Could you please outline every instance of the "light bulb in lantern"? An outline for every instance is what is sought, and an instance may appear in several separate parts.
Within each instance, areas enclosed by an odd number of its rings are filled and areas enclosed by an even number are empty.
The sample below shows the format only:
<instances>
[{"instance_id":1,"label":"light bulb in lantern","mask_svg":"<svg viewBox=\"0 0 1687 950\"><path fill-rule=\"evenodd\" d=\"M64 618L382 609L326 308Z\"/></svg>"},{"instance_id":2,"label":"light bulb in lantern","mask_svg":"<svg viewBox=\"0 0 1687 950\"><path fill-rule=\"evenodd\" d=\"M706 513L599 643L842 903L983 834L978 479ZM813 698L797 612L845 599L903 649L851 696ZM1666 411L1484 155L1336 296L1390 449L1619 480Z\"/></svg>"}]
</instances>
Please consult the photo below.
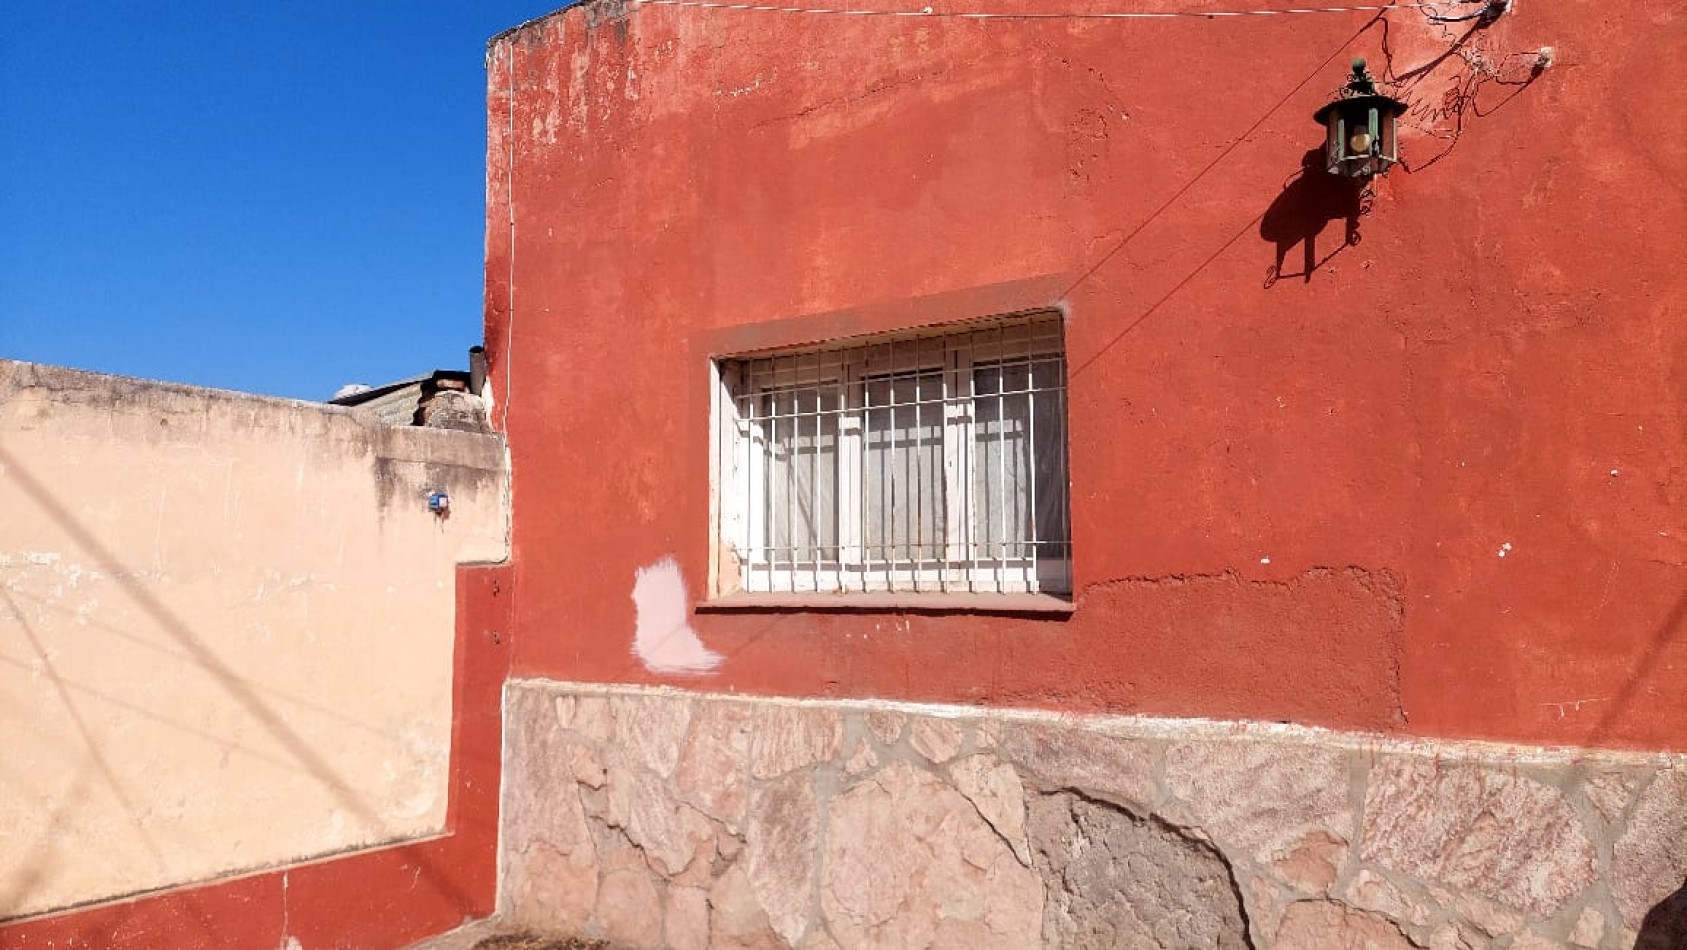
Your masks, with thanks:
<instances>
[{"instance_id":1,"label":"light bulb in lantern","mask_svg":"<svg viewBox=\"0 0 1687 950\"><path fill-rule=\"evenodd\" d=\"M1354 154L1368 154L1374 141L1368 130L1362 129L1353 134L1349 141L1350 152Z\"/></svg>"}]
</instances>

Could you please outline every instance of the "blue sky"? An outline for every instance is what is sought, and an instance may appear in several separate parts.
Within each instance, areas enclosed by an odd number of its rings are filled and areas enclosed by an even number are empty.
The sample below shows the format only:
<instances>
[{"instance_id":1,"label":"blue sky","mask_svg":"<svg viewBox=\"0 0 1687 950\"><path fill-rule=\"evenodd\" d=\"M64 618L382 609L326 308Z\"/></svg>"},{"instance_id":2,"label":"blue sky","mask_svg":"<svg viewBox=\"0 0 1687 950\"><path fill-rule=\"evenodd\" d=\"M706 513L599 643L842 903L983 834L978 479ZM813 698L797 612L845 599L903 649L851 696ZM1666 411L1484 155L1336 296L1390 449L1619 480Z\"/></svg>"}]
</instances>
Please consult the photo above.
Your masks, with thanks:
<instances>
[{"instance_id":1,"label":"blue sky","mask_svg":"<svg viewBox=\"0 0 1687 950\"><path fill-rule=\"evenodd\" d=\"M378 383L439 368L466 367L466 349L480 340L483 243L485 42L503 29L566 4L563 0L421 0L405 4L359 0L254 3L171 0L167 3L12 1L0 3L0 356L298 398L325 399L344 382Z\"/></svg>"}]
</instances>

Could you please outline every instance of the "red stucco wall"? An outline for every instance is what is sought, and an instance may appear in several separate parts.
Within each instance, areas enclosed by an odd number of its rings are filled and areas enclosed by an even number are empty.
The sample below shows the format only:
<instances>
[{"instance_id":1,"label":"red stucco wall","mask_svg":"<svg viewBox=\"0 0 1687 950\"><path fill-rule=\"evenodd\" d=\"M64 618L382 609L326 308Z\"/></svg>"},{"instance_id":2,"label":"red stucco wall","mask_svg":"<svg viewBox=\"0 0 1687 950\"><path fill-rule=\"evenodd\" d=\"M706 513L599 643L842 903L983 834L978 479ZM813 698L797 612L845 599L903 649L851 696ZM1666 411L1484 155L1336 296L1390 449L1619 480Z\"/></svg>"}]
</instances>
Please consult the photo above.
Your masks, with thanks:
<instances>
[{"instance_id":1,"label":"red stucco wall","mask_svg":"<svg viewBox=\"0 0 1687 950\"><path fill-rule=\"evenodd\" d=\"M487 332L498 410L513 451L516 674L773 693L878 697L1255 719L1536 742L1687 748L1687 433L1684 429L1687 125L1678 106L1687 19L1669 4L1620 9L1592 0L1524 4L1485 30L1431 26L1420 12L1085 22L822 16L636 6L596 0L496 40L489 59ZM1048 304L1067 312L1076 613L1065 619L934 613L697 613L690 622L723 662L711 675L654 677L632 655L634 571L667 555L677 558L695 600L709 582L709 355ZM1309 115L1333 94L1355 54L1397 80L1412 105L1403 147L1412 168L1379 183L1357 245L1344 248L1320 181L1294 182L1304 153L1322 140ZM1319 226L1316 271L1299 277L1303 245L1289 249L1281 279L1267 280L1276 245ZM1131 10L1246 8L1250 3L1137 0ZM943 9L1056 9L1007 0L961 0ZM1555 46L1558 65L1534 77L1534 49Z\"/></svg>"}]
</instances>

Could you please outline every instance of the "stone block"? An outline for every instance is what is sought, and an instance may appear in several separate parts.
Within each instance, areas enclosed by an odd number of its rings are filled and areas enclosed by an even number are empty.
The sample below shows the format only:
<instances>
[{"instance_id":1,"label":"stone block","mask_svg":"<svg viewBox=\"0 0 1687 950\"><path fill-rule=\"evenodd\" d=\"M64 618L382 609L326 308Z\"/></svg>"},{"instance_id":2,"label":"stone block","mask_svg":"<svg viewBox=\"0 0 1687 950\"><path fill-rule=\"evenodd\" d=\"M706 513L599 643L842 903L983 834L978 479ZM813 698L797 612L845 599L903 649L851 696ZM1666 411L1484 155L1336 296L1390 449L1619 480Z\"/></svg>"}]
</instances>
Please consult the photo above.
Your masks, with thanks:
<instances>
[{"instance_id":1,"label":"stone block","mask_svg":"<svg viewBox=\"0 0 1687 950\"><path fill-rule=\"evenodd\" d=\"M948 770L953 786L972 803L979 813L1011 847L1021 863L1029 866L1031 861L1025 826L1025 808L1024 791L1017 772L1010 766L989 755L974 755L955 761Z\"/></svg>"},{"instance_id":2,"label":"stone block","mask_svg":"<svg viewBox=\"0 0 1687 950\"><path fill-rule=\"evenodd\" d=\"M1382 916L1329 901L1302 901L1288 906L1277 932L1273 950L1404 950L1420 950L1394 923Z\"/></svg>"},{"instance_id":3,"label":"stone block","mask_svg":"<svg viewBox=\"0 0 1687 950\"><path fill-rule=\"evenodd\" d=\"M1030 805L1029 832L1036 864L1048 886L1042 929L1042 945L1055 950L1125 947L1164 950L1194 947L1240 950L1250 946L1243 911L1229 866L1210 845L1183 836L1170 827L1066 792L1037 796Z\"/></svg>"},{"instance_id":4,"label":"stone block","mask_svg":"<svg viewBox=\"0 0 1687 950\"><path fill-rule=\"evenodd\" d=\"M662 892L639 850L612 833L601 836L602 872L598 888L594 919L602 936L616 945L631 948L656 948L661 946L663 937Z\"/></svg>"},{"instance_id":5,"label":"stone block","mask_svg":"<svg viewBox=\"0 0 1687 950\"><path fill-rule=\"evenodd\" d=\"M1437 903L1425 897L1411 894L1383 875L1368 869L1360 869L1342 890L1341 896L1345 902L1355 908L1377 913L1402 923L1418 926L1427 924L1440 913L1441 909Z\"/></svg>"},{"instance_id":6,"label":"stone block","mask_svg":"<svg viewBox=\"0 0 1687 950\"><path fill-rule=\"evenodd\" d=\"M1158 813L1175 824L1197 827L1224 846L1267 866L1308 844L1307 835L1322 834L1324 841L1344 844L1351 838L1354 820L1350 797L1350 779L1347 752L1299 742L1283 742L1260 738L1175 743L1166 750L1164 783L1174 800L1163 805Z\"/></svg>"},{"instance_id":7,"label":"stone block","mask_svg":"<svg viewBox=\"0 0 1687 950\"><path fill-rule=\"evenodd\" d=\"M1463 893L1452 899L1453 912L1461 919L1468 922L1485 935L1496 938L1515 934L1522 930L1525 922L1522 914L1512 909L1482 897Z\"/></svg>"},{"instance_id":8,"label":"stone block","mask_svg":"<svg viewBox=\"0 0 1687 950\"><path fill-rule=\"evenodd\" d=\"M537 842L507 857L502 888L504 916L513 924L544 931L571 933L581 932L589 925L597 897L598 875L594 853L577 851L566 854L543 842Z\"/></svg>"},{"instance_id":9,"label":"stone block","mask_svg":"<svg viewBox=\"0 0 1687 950\"><path fill-rule=\"evenodd\" d=\"M1571 930L1569 940L1573 945L1583 948L1596 948L1602 943L1606 930L1605 916L1593 907L1587 907L1581 912Z\"/></svg>"},{"instance_id":10,"label":"stone block","mask_svg":"<svg viewBox=\"0 0 1687 950\"><path fill-rule=\"evenodd\" d=\"M664 920L664 936L668 950L708 950L710 943L710 911L707 891L693 887L668 887Z\"/></svg>"},{"instance_id":11,"label":"stone block","mask_svg":"<svg viewBox=\"0 0 1687 950\"><path fill-rule=\"evenodd\" d=\"M809 926L819 836L817 799L807 773L795 773L757 789L751 801L743 860L751 889L775 931L791 945L800 941Z\"/></svg>"},{"instance_id":12,"label":"stone block","mask_svg":"<svg viewBox=\"0 0 1687 950\"><path fill-rule=\"evenodd\" d=\"M583 920L573 894L584 893L588 911L597 879L597 855L576 782L579 765L571 752L590 751L575 737L561 729L553 705L538 693L511 704L507 772L521 779L508 782L503 809L505 864L509 893L518 896L517 905L533 900L536 920Z\"/></svg>"},{"instance_id":13,"label":"stone block","mask_svg":"<svg viewBox=\"0 0 1687 950\"><path fill-rule=\"evenodd\" d=\"M1040 723L1003 722L998 729L1001 756L1019 765L1034 781L1035 786L1046 791L1069 789L1146 814L1154 799L1154 743L1142 739L1087 732L1080 728Z\"/></svg>"},{"instance_id":14,"label":"stone block","mask_svg":"<svg viewBox=\"0 0 1687 950\"><path fill-rule=\"evenodd\" d=\"M611 770L612 779L626 782L626 818L623 826L628 838L642 850L655 869L670 877L685 871L701 853L706 862L714 853L715 829L701 813L669 794L667 784L647 773L624 770Z\"/></svg>"},{"instance_id":15,"label":"stone block","mask_svg":"<svg viewBox=\"0 0 1687 950\"><path fill-rule=\"evenodd\" d=\"M757 779L772 779L797 769L833 759L840 753L842 741L842 720L837 712L829 709L779 704L767 704L756 707L751 728L751 775Z\"/></svg>"},{"instance_id":16,"label":"stone block","mask_svg":"<svg viewBox=\"0 0 1687 950\"><path fill-rule=\"evenodd\" d=\"M1257 947L1270 947L1269 936L1275 932L1286 906L1294 902L1294 898L1280 883L1263 874L1247 875L1232 866L1232 872L1243 880L1241 891L1244 899L1244 908L1249 931Z\"/></svg>"},{"instance_id":17,"label":"stone block","mask_svg":"<svg viewBox=\"0 0 1687 950\"><path fill-rule=\"evenodd\" d=\"M1592 806L1607 828L1615 828L1621 823L1638 784L1637 776L1627 773L1610 771L1592 773L1584 782L1584 792Z\"/></svg>"},{"instance_id":18,"label":"stone block","mask_svg":"<svg viewBox=\"0 0 1687 950\"><path fill-rule=\"evenodd\" d=\"M559 723L564 728L576 732L589 739L600 742L607 742L615 739L615 719L608 697L599 695L557 696L554 703ZM539 696L544 694L533 691L524 690L520 692Z\"/></svg>"},{"instance_id":19,"label":"stone block","mask_svg":"<svg viewBox=\"0 0 1687 950\"><path fill-rule=\"evenodd\" d=\"M1532 932L1524 932L1515 936L1508 950L1574 950L1570 946L1560 941Z\"/></svg>"},{"instance_id":20,"label":"stone block","mask_svg":"<svg viewBox=\"0 0 1687 950\"><path fill-rule=\"evenodd\" d=\"M845 775L855 777L862 775L870 771L878 765L878 757L869 743L863 739L858 739L853 750L843 763L843 770Z\"/></svg>"},{"instance_id":21,"label":"stone block","mask_svg":"<svg viewBox=\"0 0 1687 950\"><path fill-rule=\"evenodd\" d=\"M722 858L729 861L735 859L742 848L742 839L736 834L722 826L717 828L716 845L717 854Z\"/></svg>"},{"instance_id":22,"label":"stone block","mask_svg":"<svg viewBox=\"0 0 1687 950\"><path fill-rule=\"evenodd\" d=\"M766 913L756 896L741 864L733 864L718 878L709 892L710 920L712 946L721 950L783 950L787 945L773 929Z\"/></svg>"},{"instance_id":23,"label":"stone block","mask_svg":"<svg viewBox=\"0 0 1687 950\"><path fill-rule=\"evenodd\" d=\"M675 777L675 784L680 796L711 817L723 822L735 830L741 828L748 799L748 768L752 726L752 709L745 703L707 702L699 705L691 724L690 734L681 754Z\"/></svg>"},{"instance_id":24,"label":"stone block","mask_svg":"<svg viewBox=\"0 0 1687 950\"><path fill-rule=\"evenodd\" d=\"M1551 916L1594 881L1598 856L1584 826L1559 790L1502 768L1467 762L1448 763L1417 756L1387 756L1372 768L1365 803L1363 859L1416 878L1466 889L1541 916Z\"/></svg>"},{"instance_id":25,"label":"stone block","mask_svg":"<svg viewBox=\"0 0 1687 950\"><path fill-rule=\"evenodd\" d=\"M1469 926L1461 923L1444 923L1434 928L1428 936L1426 950L1490 950L1492 941Z\"/></svg>"},{"instance_id":26,"label":"stone block","mask_svg":"<svg viewBox=\"0 0 1687 950\"><path fill-rule=\"evenodd\" d=\"M898 760L830 802L820 903L828 931L841 945L853 948L954 947L1019 949L1039 945L1043 886L967 799L929 774Z\"/></svg>"},{"instance_id":27,"label":"stone block","mask_svg":"<svg viewBox=\"0 0 1687 950\"><path fill-rule=\"evenodd\" d=\"M1639 929L1649 911L1687 881L1687 769L1663 770L1641 793L1632 810L1623 835L1613 846L1611 873L1612 892L1625 925Z\"/></svg>"},{"instance_id":28,"label":"stone block","mask_svg":"<svg viewBox=\"0 0 1687 950\"><path fill-rule=\"evenodd\" d=\"M1336 879L1345 860L1349 843L1325 830L1311 830L1271 864L1272 870L1284 881L1302 892L1317 893L1326 891Z\"/></svg>"},{"instance_id":29,"label":"stone block","mask_svg":"<svg viewBox=\"0 0 1687 950\"><path fill-rule=\"evenodd\" d=\"M811 930L799 946L798 950L842 950L841 946L823 930L817 928Z\"/></svg>"},{"instance_id":30,"label":"stone block","mask_svg":"<svg viewBox=\"0 0 1687 950\"><path fill-rule=\"evenodd\" d=\"M616 746L625 753L629 761L665 778L672 775L678 762L681 746L686 736L690 717L691 701L683 696L627 694L611 696L609 702L615 725L614 729Z\"/></svg>"},{"instance_id":31,"label":"stone block","mask_svg":"<svg viewBox=\"0 0 1687 950\"><path fill-rule=\"evenodd\" d=\"M903 713L891 711L873 711L864 716L867 728L879 742L887 746L894 745L900 738L908 717Z\"/></svg>"},{"instance_id":32,"label":"stone block","mask_svg":"<svg viewBox=\"0 0 1687 950\"><path fill-rule=\"evenodd\" d=\"M932 763L941 764L955 757L963 745L965 733L962 727L952 720L937 718L919 717L912 721L909 731L909 741L915 751Z\"/></svg>"},{"instance_id":33,"label":"stone block","mask_svg":"<svg viewBox=\"0 0 1687 950\"><path fill-rule=\"evenodd\" d=\"M597 750L587 742L566 734L556 742L554 753L560 760L566 771L577 783L594 789L603 787L606 780L606 769Z\"/></svg>"}]
</instances>

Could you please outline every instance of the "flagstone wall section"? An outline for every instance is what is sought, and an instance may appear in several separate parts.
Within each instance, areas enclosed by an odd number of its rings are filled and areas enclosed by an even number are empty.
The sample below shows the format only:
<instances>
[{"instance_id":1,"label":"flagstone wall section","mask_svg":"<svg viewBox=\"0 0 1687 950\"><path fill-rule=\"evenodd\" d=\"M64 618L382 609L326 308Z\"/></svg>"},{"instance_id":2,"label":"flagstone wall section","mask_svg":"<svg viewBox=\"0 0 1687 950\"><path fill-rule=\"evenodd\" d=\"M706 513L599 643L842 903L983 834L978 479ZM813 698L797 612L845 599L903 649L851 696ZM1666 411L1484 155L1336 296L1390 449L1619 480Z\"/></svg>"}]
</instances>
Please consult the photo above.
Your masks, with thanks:
<instances>
[{"instance_id":1,"label":"flagstone wall section","mask_svg":"<svg viewBox=\"0 0 1687 950\"><path fill-rule=\"evenodd\" d=\"M1687 756L1590 753L1479 743L1411 742L1286 726L1071 716L953 707L752 699L639 688L522 680L507 690L502 912L512 925L603 938L631 947L1252 947L1285 950L1347 946L1394 950L1678 947L1686 937Z\"/></svg>"}]
</instances>

